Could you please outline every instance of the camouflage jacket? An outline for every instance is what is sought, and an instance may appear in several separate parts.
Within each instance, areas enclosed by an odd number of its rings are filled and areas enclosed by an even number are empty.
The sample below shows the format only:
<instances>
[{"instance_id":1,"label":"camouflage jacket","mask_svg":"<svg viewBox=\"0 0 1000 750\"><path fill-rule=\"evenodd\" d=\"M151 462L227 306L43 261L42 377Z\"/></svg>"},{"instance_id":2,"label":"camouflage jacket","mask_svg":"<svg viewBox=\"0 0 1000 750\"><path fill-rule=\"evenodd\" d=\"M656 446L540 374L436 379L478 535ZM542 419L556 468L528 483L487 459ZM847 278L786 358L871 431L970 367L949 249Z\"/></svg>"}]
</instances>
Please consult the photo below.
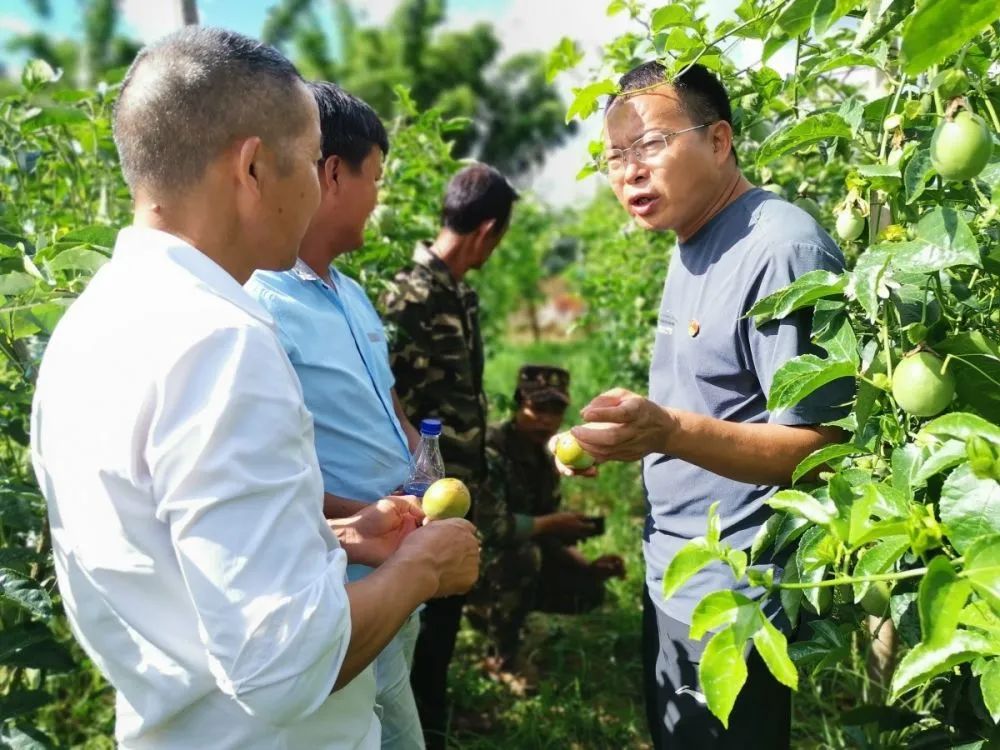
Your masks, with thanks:
<instances>
[{"instance_id":1,"label":"camouflage jacket","mask_svg":"<svg viewBox=\"0 0 1000 750\"><path fill-rule=\"evenodd\" d=\"M474 522L482 534L488 551L498 554L502 549L524 542L530 534L534 517L557 512L561 502L560 478L549 452L543 447L519 437L512 419L499 424L491 426L487 434L487 457L489 472L488 480L475 509Z\"/></svg>"},{"instance_id":2,"label":"camouflage jacket","mask_svg":"<svg viewBox=\"0 0 1000 750\"><path fill-rule=\"evenodd\" d=\"M396 274L392 287L382 299L390 350L390 362L395 378L395 389L409 419L417 426L421 418L438 417L444 422L440 445L447 473L477 487L485 480L485 441L487 404L483 388L484 355L478 316L478 296L468 284L455 280L445 264L424 245L418 245L413 258L415 265Z\"/></svg>"}]
</instances>

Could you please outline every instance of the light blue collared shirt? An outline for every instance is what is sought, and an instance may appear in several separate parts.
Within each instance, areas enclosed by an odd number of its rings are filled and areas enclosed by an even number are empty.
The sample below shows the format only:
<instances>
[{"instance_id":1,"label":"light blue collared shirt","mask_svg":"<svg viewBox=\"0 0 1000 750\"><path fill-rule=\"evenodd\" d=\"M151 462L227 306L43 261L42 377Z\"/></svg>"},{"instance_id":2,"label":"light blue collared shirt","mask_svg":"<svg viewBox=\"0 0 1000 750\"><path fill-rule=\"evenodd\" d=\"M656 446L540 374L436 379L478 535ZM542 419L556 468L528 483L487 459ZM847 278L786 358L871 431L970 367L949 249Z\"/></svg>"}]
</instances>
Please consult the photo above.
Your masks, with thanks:
<instances>
[{"instance_id":1,"label":"light blue collared shirt","mask_svg":"<svg viewBox=\"0 0 1000 750\"><path fill-rule=\"evenodd\" d=\"M325 491L348 499L371 502L387 495L406 482L410 455L406 436L394 412L391 391L394 383L382 321L359 284L330 267L331 287L300 260L293 269L283 272L255 272L244 288L271 314L277 325L280 339L300 380L306 406L314 417L316 448Z\"/></svg>"}]
</instances>

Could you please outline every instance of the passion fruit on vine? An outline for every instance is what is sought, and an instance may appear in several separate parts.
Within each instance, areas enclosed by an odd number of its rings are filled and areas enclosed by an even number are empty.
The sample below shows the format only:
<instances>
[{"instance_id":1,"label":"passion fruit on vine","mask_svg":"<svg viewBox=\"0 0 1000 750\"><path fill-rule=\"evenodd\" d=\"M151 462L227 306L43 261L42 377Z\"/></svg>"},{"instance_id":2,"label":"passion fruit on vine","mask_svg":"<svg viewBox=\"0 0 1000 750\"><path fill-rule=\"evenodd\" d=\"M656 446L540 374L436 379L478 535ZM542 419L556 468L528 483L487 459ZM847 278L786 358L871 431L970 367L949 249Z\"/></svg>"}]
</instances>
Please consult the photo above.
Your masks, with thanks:
<instances>
[{"instance_id":1,"label":"passion fruit on vine","mask_svg":"<svg viewBox=\"0 0 1000 750\"><path fill-rule=\"evenodd\" d=\"M836 222L836 233L841 240L848 241L852 241L858 238L864 229L865 221L864 217L856 209L850 208L845 208L839 212Z\"/></svg>"},{"instance_id":2,"label":"passion fruit on vine","mask_svg":"<svg viewBox=\"0 0 1000 750\"><path fill-rule=\"evenodd\" d=\"M991 134L984 120L980 117L966 110L962 110L951 119L942 121L933 135L931 145L931 157L932 165L941 177L947 180L958 181L970 179L978 175L990 160L993 146Z\"/></svg>"},{"instance_id":3,"label":"passion fruit on vine","mask_svg":"<svg viewBox=\"0 0 1000 750\"><path fill-rule=\"evenodd\" d=\"M892 395L901 408L909 414L920 417L931 417L940 413L950 404L955 392L955 380L952 372L943 370L944 362L931 352L921 351L903 359L895 369L892 379Z\"/></svg>"}]
</instances>

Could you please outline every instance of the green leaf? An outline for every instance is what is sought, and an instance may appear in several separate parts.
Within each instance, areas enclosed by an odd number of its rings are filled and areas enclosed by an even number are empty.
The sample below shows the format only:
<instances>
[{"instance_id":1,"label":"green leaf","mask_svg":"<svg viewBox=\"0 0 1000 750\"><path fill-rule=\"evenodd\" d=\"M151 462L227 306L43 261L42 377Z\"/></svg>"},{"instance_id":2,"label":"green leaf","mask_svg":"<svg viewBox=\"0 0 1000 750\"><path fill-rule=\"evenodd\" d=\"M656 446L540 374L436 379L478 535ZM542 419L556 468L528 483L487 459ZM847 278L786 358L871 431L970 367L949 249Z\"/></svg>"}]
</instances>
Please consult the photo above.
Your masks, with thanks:
<instances>
[{"instance_id":1,"label":"green leaf","mask_svg":"<svg viewBox=\"0 0 1000 750\"><path fill-rule=\"evenodd\" d=\"M650 24L650 29L654 34L666 28L676 26L691 26L693 21L690 10L683 6L678 4L672 4L661 7L653 13Z\"/></svg>"},{"instance_id":2,"label":"green leaf","mask_svg":"<svg viewBox=\"0 0 1000 750\"><path fill-rule=\"evenodd\" d=\"M857 370L855 363L848 361L822 359L812 354L804 354L789 360L775 373L767 405L768 411L781 411L796 405L804 398L826 384L845 377L855 377Z\"/></svg>"},{"instance_id":3,"label":"green leaf","mask_svg":"<svg viewBox=\"0 0 1000 750\"><path fill-rule=\"evenodd\" d=\"M809 494L798 490L786 489L777 492L765 502L775 510L797 515L821 526L829 526L836 517L836 509L831 502L824 502Z\"/></svg>"},{"instance_id":4,"label":"green leaf","mask_svg":"<svg viewBox=\"0 0 1000 750\"><path fill-rule=\"evenodd\" d=\"M860 363L858 351L858 339L851 321L846 312L842 311L833 315L826 326L818 333L814 333L814 341L827 352L827 359L853 362L856 368Z\"/></svg>"},{"instance_id":5,"label":"green leaf","mask_svg":"<svg viewBox=\"0 0 1000 750\"><path fill-rule=\"evenodd\" d=\"M964 442L950 440L942 444L929 447L925 449L926 457L920 464L919 468L914 477L914 484L919 487L926 483L927 479L962 463L966 460L966 455Z\"/></svg>"},{"instance_id":6,"label":"green leaf","mask_svg":"<svg viewBox=\"0 0 1000 750\"><path fill-rule=\"evenodd\" d=\"M996 638L1000 638L1000 615L991 610L986 602L978 599L970 602L961 613L959 623L984 630Z\"/></svg>"},{"instance_id":7,"label":"green leaf","mask_svg":"<svg viewBox=\"0 0 1000 750\"><path fill-rule=\"evenodd\" d=\"M37 582L21 573L11 569L0 569L0 600L6 600L23 608L40 618L47 619L51 617L52 611L52 605L51 600L47 592L39 586Z\"/></svg>"},{"instance_id":8,"label":"green leaf","mask_svg":"<svg viewBox=\"0 0 1000 750\"><path fill-rule=\"evenodd\" d=\"M762 617L757 604L746 596L736 592L726 590L709 593L699 602L691 616L690 639L701 640L705 634L723 625L731 625L739 619L745 620L741 629L745 631L752 623L756 616ZM747 636L752 635L752 630Z\"/></svg>"},{"instance_id":9,"label":"green leaf","mask_svg":"<svg viewBox=\"0 0 1000 750\"><path fill-rule=\"evenodd\" d=\"M957 51L993 22L1000 19L1000 8L994 0L936 0L917 4L916 10L904 23L901 49L904 73L911 76L918 74Z\"/></svg>"},{"instance_id":10,"label":"green leaf","mask_svg":"<svg viewBox=\"0 0 1000 750\"><path fill-rule=\"evenodd\" d=\"M895 564L909 548L910 541L908 536L895 536L884 539L863 552L860 556L852 573L852 577L860 577L883 574L889 572ZM853 584L856 603L861 601L870 586L870 582L857 582Z\"/></svg>"},{"instance_id":11,"label":"green leaf","mask_svg":"<svg viewBox=\"0 0 1000 750\"><path fill-rule=\"evenodd\" d=\"M785 517L784 514L776 513L771 515L759 529L755 536L750 549L749 559L751 564L755 563L759 558L763 551L773 546Z\"/></svg>"},{"instance_id":12,"label":"green leaf","mask_svg":"<svg viewBox=\"0 0 1000 750\"><path fill-rule=\"evenodd\" d=\"M812 22L814 32L817 37L822 37L832 26L857 5L855 0L819 0L814 11Z\"/></svg>"},{"instance_id":13,"label":"green leaf","mask_svg":"<svg viewBox=\"0 0 1000 750\"><path fill-rule=\"evenodd\" d=\"M953 208L940 206L931 210L920 219L916 227L916 239L925 245L919 252L899 258L898 267L909 271L930 273L941 269L961 265L980 266L979 246L971 229L959 213ZM926 268L926 272L916 268ZM898 250L894 255L899 256Z\"/></svg>"},{"instance_id":14,"label":"green leaf","mask_svg":"<svg viewBox=\"0 0 1000 750\"><path fill-rule=\"evenodd\" d=\"M873 322L878 319L880 300L889 296L884 284L886 274L889 269L892 258L891 251L894 245L873 245L860 255L850 276L850 280L846 292L850 298L856 299L866 312L869 320Z\"/></svg>"},{"instance_id":15,"label":"green leaf","mask_svg":"<svg viewBox=\"0 0 1000 750\"><path fill-rule=\"evenodd\" d=\"M984 635L966 630L958 630L948 642L936 646L920 643L902 658L897 667L891 683L891 695L893 701L908 691L925 683L935 676L948 671L958 665L972 660L982 655L995 655L1000 647L997 642Z\"/></svg>"},{"instance_id":16,"label":"green leaf","mask_svg":"<svg viewBox=\"0 0 1000 750\"><path fill-rule=\"evenodd\" d=\"M906 204L910 205L924 192L927 182L935 171L931 162L929 148L920 148L911 157L904 170L904 184L906 195Z\"/></svg>"},{"instance_id":17,"label":"green leaf","mask_svg":"<svg viewBox=\"0 0 1000 750\"><path fill-rule=\"evenodd\" d=\"M32 712L53 701L53 696L43 690L28 690L16 689L0 698L0 723L15 717Z\"/></svg>"},{"instance_id":18,"label":"green leaf","mask_svg":"<svg viewBox=\"0 0 1000 750\"><path fill-rule=\"evenodd\" d=\"M569 107L566 116L567 123L577 117L584 119L595 113L598 107L598 101L601 96L615 94L618 90L617 85L610 79L605 79L581 88L574 89L574 98Z\"/></svg>"},{"instance_id":19,"label":"green leaf","mask_svg":"<svg viewBox=\"0 0 1000 750\"><path fill-rule=\"evenodd\" d=\"M63 271L68 270L83 271L91 275L95 273L102 266L109 261L109 256L85 246L79 246L60 253L51 261L47 264L50 271Z\"/></svg>"},{"instance_id":20,"label":"green leaf","mask_svg":"<svg viewBox=\"0 0 1000 750\"><path fill-rule=\"evenodd\" d=\"M745 641L738 638L734 629L731 625L720 631L711 638L703 653L699 668L699 677L709 710L728 728L728 720L737 697L747 678L747 668L743 653Z\"/></svg>"},{"instance_id":21,"label":"green leaf","mask_svg":"<svg viewBox=\"0 0 1000 750\"><path fill-rule=\"evenodd\" d=\"M821 270L815 270L802 275L789 285L757 302L746 315L753 318L755 325L759 326L772 320L782 318L799 309L811 306L818 300L825 297L840 296L847 283L847 275Z\"/></svg>"},{"instance_id":22,"label":"green leaf","mask_svg":"<svg viewBox=\"0 0 1000 750\"><path fill-rule=\"evenodd\" d=\"M994 480L977 478L968 463L954 470L945 481L941 491L940 508L941 520L946 528L948 537L955 549L963 553L980 537L1000 533L1000 483Z\"/></svg>"},{"instance_id":23,"label":"green leaf","mask_svg":"<svg viewBox=\"0 0 1000 750\"><path fill-rule=\"evenodd\" d=\"M1000 659L991 659L980 676L980 687L985 705L994 723L1000 723Z\"/></svg>"},{"instance_id":24,"label":"green leaf","mask_svg":"<svg viewBox=\"0 0 1000 750\"><path fill-rule=\"evenodd\" d=\"M803 534L810 523L807 519L796 515L790 515L786 514L783 518L782 522L778 530L774 546L776 554L797 539Z\"/></svg>"},{"instance_id":25,"label":"green leaf","mask_svg":"<svg viewBox=\"0 0 1000 750\"><path fill-rule=\"evenodd\" d=\"M52 632L44 625L38 622L27 622L8 627L0 632L0 663L6 664L9 657L30 646L48 641L53 641Z\"/></svg>"},{"instance_id":26,"label":"green leaf","mask_svg":"<svg viewBox=\"0 0 1000 750\"><path fill-rule=\"evenodd\" d=\"M13 296L35 288L38 279L27 273L19 271L14 271L0 276L0 295L7 296Z\"/></svg>"},{"instance_id":27,"label":"green leaf","mask_svg":"<svg viewBox=\"0 0 1000 750\"><path fill-rule=\"evenodd\" d=\"M993 535L979 539L969 547L964 556L963 575L969 582L976 593L991 605L996 612L1000 615L1000 535Z\"/></svg>"},{"instance_id":28,"label":"green leaf","mask_svg":"<svg viewBox=\"0 0 1000 750\"><path fill-rule=\"evenodd\" d=\"M797 466L792 475L792 484L797 483L799 479L808 474L818 467L829 465L834 469L842 463L838 460L861 452L856 446L850 443L827 445L815 451L801 461Z\"/></svg>"},{"instance_id":29,"label":"green leaf","mask_svg":"<svg viewBox=\"0 0 1000 750\"><path fill-rule=\"evenodd\" d=\"M799 589L790 589L780 588L779 597L783 609L791 625L796 627L803 597L803 592ZM781 583L798 583L800 578L795 554L788 559L781 577Z\"/></svg>"},{"instance_id":30,"label":"green leaf","mask_svg":"<svg viewBox=\"0 0 1000 750\"><path fill-rule=\"evenodd\" d=\"M777 130L765 139L757 153L756 164L761 167L786 154L827 139L839 137L850 138L852 134L850 125L840 115L833 113L824 113L809 116L801 120L793 121L785 127Z\"/></svg>"},{"instance_id":31,"label":"green leaf","mask_svg":"<svg viewBox=\"0 0 1000 750\"><path fill-rule=\"evenodd\" d=\"M663 580L663 593L664 599L668 599L676 593L690 577L710 563L718 559L718 555L710 549L705 538L700 537L692 540L682 547L671 560L665 572Z\"/></svg>"},{"instance_id":32,"label":"green leaf","mask_svg":"<svg viewBox=\"0 0 1000 750\"><path fill-rule=\"evenodd\" d=\"M798 689L798 673L788 654L787 639L767 618L763 618L762 627L753 636L754 645L771 672L778 681L794 690Z\"/></svg>"},{"instance_id":33,"label":"green leaf","mask_svg":"<svg viewBox=\"0 0 1000 750\"><path fill-rule=\"evenodd\" d=\"M563 37L546 59L545 72L546 81L551 83L560 72L573 68L582 60L583 54L576 42L567 37Z\"/></svg>"},{"instance_id":34,"label":"green leaf","mask_svg":"<svg viewBox=\"0 0 1000 750\"><path fill-rule=\"evenodd\" d=\"M69 125L76 123L88 123L88 117L82 110L74 107L58 106L48 106L42 108L33 116L22 123L22 130L29 133L45 127Z\"/></svg>"},{"instance_id":35,"label":"green leaf","mask_svg":"<svg viewBox=\"0 0 1000 750\"><path fill-rule=\"evenodd\" d=\"M958 625L960 613L971 591L971 586L968 581L959 578L949 560L943 554L933 558L927 567L927 572L921 580L918 592L918 609L921 623L922 643L931 646L938 646L948 641L954 634Z\"/></svg>"},{"instance_id":36,"label":"green leaf","mask_svg":"<svg viewBox=\"0 0 1000 750\"><path fill-rule=\"evenodd\" d=\"M1000 444L1000 427L976 415L959 412L955 412L941 416L924 425L921 429L919 435L928 435L943 439L951 438L965 442L969 437L980 436Z\"/></svg>"},{"instance_id":37,"label":"green leaf","mask_svg":"<svg viewBox=\"0 0 1000 750\"><path fill-rule=\"evenodd\" d=\"M610 17L616 15L627 8L626 2L623 0L612 0L607 7L606 11L606 15Z\"/></svg>"},{"instance_id":38,"label":"green leaf","mask_svg":"<svg viewBox=\"0 0 1000 750\"><path fill-rule=\"evenodd\" d=\"M72 671L79 667L67 649L50 638L49 642L33 644L9 655L3 660L4 666L38 669L53 673L63 673Z\"/></svg>"},{"instance_id":39,"label":"green leaf","mask_svg":"<svg viewBox=\"0 0 1000 750\"><path fill-rule=\"evenodd\" d=\"M57 746L49 738L38 730L32 727L6 726L0 733L0 748L7 750L52 750Z\"/></svg>"},{"instance_id":40,"label":"green leaf","mask_svg":"<svg viewBox=\"0 0 1000 750\"><path fill-rule=\"evenodd\" d=\"M819 0L792 0L777 18L777 25L790 37L796 37L808 30L812 22L814 13Z\"/></svg>"},{"instance_id":41,"label":"green leaf","mask_svg":"<svg viewBox=\"0 0 1000 750\"><path fill-rule=\"evenodd\" d=\"M986 335L978 330L949 336L946 340L934 346L939 353L954 355L948 364L956 379L956 391L959 402L964 408L973 410L995 423L990 426L989 433L1000 431L996 424L1000 422L1000 347L995 336Z\"/></svg>"}]
</instances>

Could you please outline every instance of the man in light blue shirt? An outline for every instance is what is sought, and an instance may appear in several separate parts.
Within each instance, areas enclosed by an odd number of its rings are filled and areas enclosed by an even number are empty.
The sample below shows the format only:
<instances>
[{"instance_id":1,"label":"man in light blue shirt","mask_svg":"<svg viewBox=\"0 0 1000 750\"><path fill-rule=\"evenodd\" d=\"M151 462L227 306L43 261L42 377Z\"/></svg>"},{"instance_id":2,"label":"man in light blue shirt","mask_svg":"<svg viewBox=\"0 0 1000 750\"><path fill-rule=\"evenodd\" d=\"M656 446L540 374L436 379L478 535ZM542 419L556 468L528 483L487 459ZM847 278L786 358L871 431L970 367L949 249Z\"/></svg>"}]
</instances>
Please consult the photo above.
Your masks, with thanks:
<instances>
[{"instance_id":1,"label":"man in light blue shirt","mask_svg":"<svg viewBox=\"0 0 1000 750\"><path fill-rule=\"evenodd\" d=\"M325 491L324 511L328 518L345 517L397 490L405 482L411 453L419 437L406 418L395 395L383 325L361 286L332 267L333 258L361 247L365 222L376 205L383 158L389 149L386 130L374 111L365 103L330 83L309 84L319 106L322 135L322 158L319 163L322 201L303 239L295 268L284 272L256 272L246 285L247 291L274 317L281 342L300 380L306 405L314 418L316 447ZM420 623L413 615L376 660L376 700L382 711L382 748L390 750L420 750L425 746L409 679L409 666ZM354 564L347 571L351 581L365 577L372 569Z\"/></svg>"}]
</instances>

